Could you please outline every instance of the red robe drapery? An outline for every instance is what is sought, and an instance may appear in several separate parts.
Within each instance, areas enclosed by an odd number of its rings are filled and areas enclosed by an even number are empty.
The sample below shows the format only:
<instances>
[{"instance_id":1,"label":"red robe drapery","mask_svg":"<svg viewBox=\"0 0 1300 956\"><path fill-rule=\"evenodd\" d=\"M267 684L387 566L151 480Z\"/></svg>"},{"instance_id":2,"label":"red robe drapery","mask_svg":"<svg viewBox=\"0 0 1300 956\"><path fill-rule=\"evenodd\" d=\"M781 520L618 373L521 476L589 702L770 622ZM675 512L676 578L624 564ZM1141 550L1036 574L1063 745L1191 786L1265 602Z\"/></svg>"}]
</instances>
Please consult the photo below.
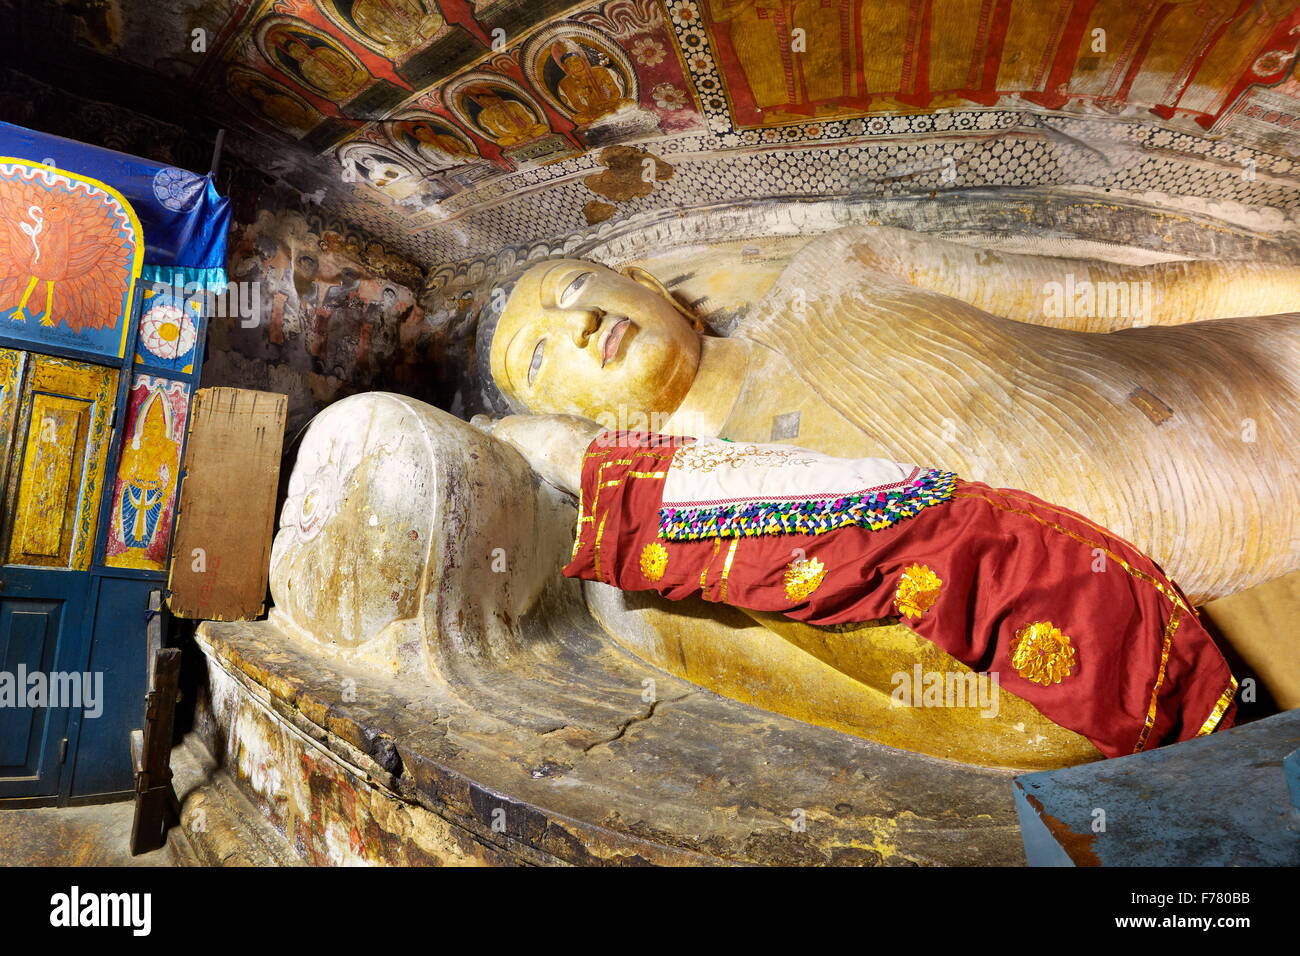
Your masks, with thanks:
<instances>
[{"instance_id":1,"label":"red robe drapery","mask_svg":"<svg viewBox=\"0 0 1300 956\"><path fill-rule=\"evenodd\" d=\"M818 534L774 534L669 541L660 536L662 492L676 449L689 439L634 433L605 433L592 442L584 459L577 541L565 574L633 590L653 589L673 600L694 596L825 626L894 616L976 672L997 672L1001 686L1027 700L1050 720L1091 740L1106 757L1128 754L1231 726L1237 682L1182 591L1142 552L1079 515L1020 492L957 479L950 498L878 531L855 524Z\"/></svg>"}]
</instances>

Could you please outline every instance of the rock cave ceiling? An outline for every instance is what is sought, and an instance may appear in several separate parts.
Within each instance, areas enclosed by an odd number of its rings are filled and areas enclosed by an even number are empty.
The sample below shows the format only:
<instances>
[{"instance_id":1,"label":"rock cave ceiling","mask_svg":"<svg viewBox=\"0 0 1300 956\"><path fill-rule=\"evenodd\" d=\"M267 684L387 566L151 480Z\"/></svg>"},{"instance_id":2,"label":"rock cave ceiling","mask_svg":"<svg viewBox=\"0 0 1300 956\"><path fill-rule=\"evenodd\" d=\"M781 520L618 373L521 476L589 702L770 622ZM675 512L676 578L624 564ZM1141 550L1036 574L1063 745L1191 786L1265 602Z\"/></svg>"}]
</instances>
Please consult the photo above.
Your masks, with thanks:
<instances>
[{"instance_id":1,"label":"rock cave ceiling","mask_svg":"<svg viewBox=\"0 0 1300 956\"><path fill-rule=\"evenodd\" d=\"M644 214L756 198L885 195L990 186L1068 185L1291 210L1300 195L1300 83L1293 75L1300 38L1300 5L1272 0L610 0L575 4L557 0L47 0L22 3L7 13L9 64L61 84L182 125L228 129L227 150L430 270L563 249L567 238Z\"/></svg>"}]
</instances>

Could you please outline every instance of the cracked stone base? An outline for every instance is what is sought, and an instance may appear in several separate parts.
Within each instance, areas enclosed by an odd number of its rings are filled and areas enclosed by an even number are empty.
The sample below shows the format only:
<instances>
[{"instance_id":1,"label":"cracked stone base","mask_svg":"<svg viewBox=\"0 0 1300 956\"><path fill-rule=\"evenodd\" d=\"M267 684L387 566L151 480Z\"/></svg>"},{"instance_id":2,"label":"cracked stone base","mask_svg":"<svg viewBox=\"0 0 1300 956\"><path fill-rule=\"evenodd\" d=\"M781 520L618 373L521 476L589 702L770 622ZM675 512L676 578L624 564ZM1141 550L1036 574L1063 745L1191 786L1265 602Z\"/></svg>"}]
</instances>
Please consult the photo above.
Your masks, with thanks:
<instances>
[{"instance_id":1,"label":"cracked stone base","mask_svg":"<svg viewBox=\"0 0 1300 956\"><path fill-rule=\"evenodd\" d=\"M649 667L618 648L577 633L561 640L566 653L521 667L466 661L453 686L423 679L394 681L349 668L291 640L267 623L204 623L197 639L207 663L206 693L200 695L195 734L214 759L201 785L183 790L185 833L199 863L235 864L302 862L313 865L1024 865L1012 792L1012 774L926 757L774 715L710 693ZM238 819L250 815L272 841L239 837ZM645 678L654 678L657 701L640 697ZM198 811L205 815L205 831L191 832Z\"/></svg>"}]
</instances>

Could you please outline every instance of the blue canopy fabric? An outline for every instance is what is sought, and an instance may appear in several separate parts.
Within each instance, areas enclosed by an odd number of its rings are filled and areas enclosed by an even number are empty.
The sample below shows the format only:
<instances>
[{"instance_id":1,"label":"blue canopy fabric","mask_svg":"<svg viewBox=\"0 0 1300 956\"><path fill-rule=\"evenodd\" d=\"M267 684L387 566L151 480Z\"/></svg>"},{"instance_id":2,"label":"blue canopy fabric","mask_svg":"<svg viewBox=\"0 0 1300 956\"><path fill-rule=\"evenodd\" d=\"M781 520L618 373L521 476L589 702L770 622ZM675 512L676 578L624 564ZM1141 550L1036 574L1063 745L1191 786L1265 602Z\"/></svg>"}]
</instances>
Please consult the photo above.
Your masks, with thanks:
<instances>
[{"instance_id":1,"label":"blue canopy fabric","mask_svg":"<svg viewBox=\"0 0 1300 956\"><path fill-rule=\"evenodd\" d=\"M219 195L210 175L201 175L133 156L0 122L0 157L11 157L48 165L96 179L121 193L131 204L140 220L145 240L144 264L156 267L182 267L187 276L213 286L224 286L226 244L230 218L230 200Z\"/></svg>"}]
</instances>

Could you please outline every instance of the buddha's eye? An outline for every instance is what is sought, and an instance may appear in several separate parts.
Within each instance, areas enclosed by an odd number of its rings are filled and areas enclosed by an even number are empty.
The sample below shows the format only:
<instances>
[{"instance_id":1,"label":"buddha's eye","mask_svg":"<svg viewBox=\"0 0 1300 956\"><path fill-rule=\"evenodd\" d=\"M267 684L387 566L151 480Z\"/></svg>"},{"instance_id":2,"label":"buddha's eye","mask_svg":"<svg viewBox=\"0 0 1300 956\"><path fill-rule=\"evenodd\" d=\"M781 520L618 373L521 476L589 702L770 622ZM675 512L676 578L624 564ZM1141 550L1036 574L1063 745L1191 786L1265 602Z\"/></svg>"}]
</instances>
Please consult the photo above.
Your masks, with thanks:
<instances>
[{"instance_id":1,"label":"buddha's eye","mask_svg":"<svg viewBox=\"0 0 1300 956\"><path fill-rule=\"evenodd\" d=\"M534 350L527 375L527 382L531 386L542 361L545 342L545 339L541 339L537 344Z\"/></svg>"},{"instance_id":2,"label":"buddha's eye","mask_svg":"<svg viewBox=\"0 0 1300 956\"><path fill-rule=\"evenodd\" d=\"M558 304L562 307L568 307L574 302L586 284L593 277L593 272L585 272L572 279L558 297Z\"/></svg>"}]
</instances>

